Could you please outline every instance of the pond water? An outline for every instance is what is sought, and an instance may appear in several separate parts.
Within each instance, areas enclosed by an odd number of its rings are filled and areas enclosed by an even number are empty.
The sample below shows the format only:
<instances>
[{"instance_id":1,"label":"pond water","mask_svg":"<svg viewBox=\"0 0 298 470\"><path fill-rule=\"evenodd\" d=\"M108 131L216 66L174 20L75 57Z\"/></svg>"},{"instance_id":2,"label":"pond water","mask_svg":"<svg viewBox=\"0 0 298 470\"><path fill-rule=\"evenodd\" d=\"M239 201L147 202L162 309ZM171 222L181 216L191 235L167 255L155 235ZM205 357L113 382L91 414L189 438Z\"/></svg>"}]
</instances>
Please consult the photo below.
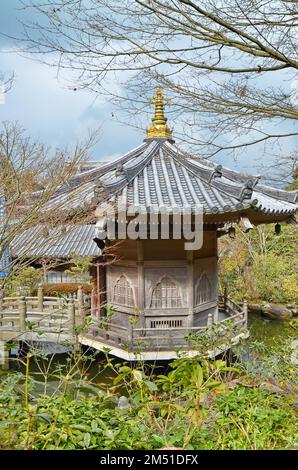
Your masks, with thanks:
<instances>
[{"instance_id":1,"label":"pond water","mask_svg":"<svg viewBox=\"0 0 298 470\"><path fill-rule=\"evenodd\" d=\"M283 321L278 321L265 319L257 315L251 314L249 318L248 326L250 331L250 337L244 343L240 357L242 361L254 363L255 359L255 355L252 361L251 345L257 343L262 342L263 346L263 352L268 357L271 353L274 362L274 356L278 355L278 349L289 337L297 340L297 327L293 328L293 322ZM65 352L60 354L50 355L41 354L38 358L32 358L30 362L30 374L37 382L35 393L50 394L54 393L61 382L61 378L65 377L66 370L71 370L74 364L74 360L70 358L69 353ZM95 356L87 353L85 360L80 362L76 378L86 378L92 381L93 383L107 386L112 383L115 373L107 366L107 362L104 354L98 352ZM25 358L20 362L15 354L10 361L10 370L7 372L2 371L0 375L7 374L12 374L18 372L25 374ZM166 372L166 364L157 364ZM121 362L119 359L114 359L116 363ZM261 355L259 355L257 361L261 361Z\"/></svg>"},{"instance_id":2,"label":"pond water","mask_svg":"<svg viewBox=\"0 0 298 470\"><path fill-rule=\"evenodd\" d=\"M294 338L298 336L297 330L293 326L293 320L292 322L285 320L283 321L266 319L257 314L250 314L248 320L248 325L250 332L250 339L248 339L248 344L250 340L255 341L255 340L264 342L264 345L270 348L280 341L289 337L290 336Z\"/></svg>"}]
</instances>

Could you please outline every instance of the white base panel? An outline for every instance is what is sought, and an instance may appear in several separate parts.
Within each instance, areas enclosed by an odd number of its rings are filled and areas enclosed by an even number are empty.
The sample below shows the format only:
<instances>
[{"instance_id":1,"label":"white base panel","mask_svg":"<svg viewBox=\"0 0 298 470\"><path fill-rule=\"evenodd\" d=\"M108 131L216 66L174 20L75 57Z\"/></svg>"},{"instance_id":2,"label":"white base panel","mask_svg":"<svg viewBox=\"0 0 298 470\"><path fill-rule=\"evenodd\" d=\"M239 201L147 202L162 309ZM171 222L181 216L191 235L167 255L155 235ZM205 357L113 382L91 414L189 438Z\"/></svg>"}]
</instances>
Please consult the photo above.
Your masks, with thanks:
<instances>
[{"instance_id":1,"label":"white base panel","mask_svg":"<svg viewBox=\"0 0 298 470\"><path fill-rule=\"evenodd\" d=\"M108 350L108 353L119 358L129 361L158 361L176 359L179 357L187 357L189 358L197 356L200 352L197 350L180 350L178 356L177 351L170 350L168 351L149 351L131 352L88 336L79 336L79 342L83 345L88 346L99 351L103 351ZM206 353L210 358L215 357L227 350L230 349L230 345L219 350L209 351ZM236 344L241 340L249 337L249 332L243 333L233 338L232 343Z\"/></svg>"}]
</instances>

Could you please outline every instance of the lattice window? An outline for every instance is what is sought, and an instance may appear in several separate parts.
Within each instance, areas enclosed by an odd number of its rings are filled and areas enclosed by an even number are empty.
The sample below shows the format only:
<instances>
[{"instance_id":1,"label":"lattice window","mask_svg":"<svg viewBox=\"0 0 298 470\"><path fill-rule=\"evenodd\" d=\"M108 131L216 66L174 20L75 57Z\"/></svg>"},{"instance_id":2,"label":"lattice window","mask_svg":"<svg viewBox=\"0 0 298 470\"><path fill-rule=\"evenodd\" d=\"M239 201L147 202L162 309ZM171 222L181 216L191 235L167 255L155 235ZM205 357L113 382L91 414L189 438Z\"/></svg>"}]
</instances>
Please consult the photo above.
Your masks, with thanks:
<instances>
[{"instance_id":1,"label":"lattice window","mask_svg":"<svg viewBox=\"0 0 298 470\"><path fill-rule=\"evenodd\" d=\"M47 283L61 283L61 271L51 271L47 273Z\"/></svg>"},{"instance_id":2,"label":"lattice window","mask_svg":"<svg viewBox=\"0 0 298 470\"><path fill-rule=\"evenodd\" d=\"M89 272L84 273L84 277L76 277L72 276L69 274L62 271L49 271L47 274L47 283L51 284L56 283L76 283L80 282L84 283L88 283L91 281L86 281L85 279L90 275Z\"/></svg>"},{"instance_id":3,"label":"lattice window","mask_svg":"<svg viewBox=\"0 0 298 470\"><path fill-rule=\"evenodd\" d=\"M212 291L211 284L206 274L204 273L203 273L197 283L196 290L196 305L198 305L206 303L211 301L212 299Z\"/></svg>"},{"instance_id":4,"label":"lattice window","mask_svg":"<svg viewBox=\"0 0 298 470\"><path fill-rule=\"evenodd\" d=\"M122 275L121 275L117 281L114 287L114 292L113 301L117 304L129 306L134 306L134 300L133 291L131 286L126 276Z\"/></svg>"},{"instance_id":5,"label":"lattice window","mask_svg":"<svg viewBox=\"0 0 298 470\"><path fill-rule=\"evenodd\" d=\"M166 329L169 328L173 328L182 327L182 320L180 319L172 320L172 319L170 320L152 320L150 324L151 324L151 328L162 328Z\"/></svg>"},{"instance_id":6,"label":"lattice window","mask_svg":"<svg viewBox=\"0 0 298 470\"><path fill-rule=\"evenodd\" d=\"M164 277L156 286L153 291L151 301L151 308L170 308L181 307L182 305L180 291L178 285L173 281L167 277Z\"/></svg>"}]
</instances>

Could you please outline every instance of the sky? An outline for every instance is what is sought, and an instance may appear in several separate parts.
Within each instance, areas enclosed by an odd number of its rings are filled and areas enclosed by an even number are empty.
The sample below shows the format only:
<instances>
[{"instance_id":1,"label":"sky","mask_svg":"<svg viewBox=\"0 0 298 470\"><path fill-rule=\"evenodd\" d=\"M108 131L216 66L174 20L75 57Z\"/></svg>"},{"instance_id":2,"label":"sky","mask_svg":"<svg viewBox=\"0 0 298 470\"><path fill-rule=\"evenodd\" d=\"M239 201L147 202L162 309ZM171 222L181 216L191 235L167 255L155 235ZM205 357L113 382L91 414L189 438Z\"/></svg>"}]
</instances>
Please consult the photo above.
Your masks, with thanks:
<instances>
[{"instance_id":1,"label":"sky","mask_svg":"<svg viewBox=\"0 0 298 470\"><path fill-rule=\"evenodd\" d=\"M12 52L17 49L15 42L11 39L0 34L0 72L8 73L14 73L15 79L12 89L5 97L5 103L0 105L0 121L18 121L28 132L33 139L39 140L54 148L74 145L78 141L84 140L90 130L100 129L99 140L89 158L93 160L105 160L115 158L139 145L145 137L145 129L149 124L149 117L153 110L148 107L148 115L144 119L144 131L137 130L127 125L120 124L116 119L118 115L116 107L91 93L86 91L74 91L70 86L70 82L63 81L57 74L56 70L40 63L23 56L18 52ZM0 32L8 36L17 36L21 34L22 28L20 20L24 21L28 20L28 13L18 10L21 0L0 0ZM256 173L255 167L259 159L258 150L255 146L249 153L249 158L240 158L236 160L229 156L221 155L217 160L222 164L234 169ZM295 142L289 140L285 146L285 152L292 152Z\"/></svg>"},{"instance_id":2,"label":"sky","mask_svg":"<svg viewBox=\"0 0 298 470\"><path fill-rule=\"evenodd\" d=\"M144 138L145 134L130 127L122 125L111 114L117 115L112 104L99 99L95 99L93 94L86 91L72 91L68 82L57 79L56 70L38 62L29 59L17 53L12 52L17 46L11 38L0 36L0 71L8 75L14 72L15 80L12 89L5 97L5 103L0 105L0 121L18 121L34 139L38 139L52 147L71 146L77 141L85 138L90 130L100 129L99 141L90 157L95 160L102 160L115 157L124 153L140 144ZM0 32L7 35L16 36L21 33L22 28L19 19L26 20L26 14L18 10L19 0L0 0Z\"/></svg>"}]
</instances>

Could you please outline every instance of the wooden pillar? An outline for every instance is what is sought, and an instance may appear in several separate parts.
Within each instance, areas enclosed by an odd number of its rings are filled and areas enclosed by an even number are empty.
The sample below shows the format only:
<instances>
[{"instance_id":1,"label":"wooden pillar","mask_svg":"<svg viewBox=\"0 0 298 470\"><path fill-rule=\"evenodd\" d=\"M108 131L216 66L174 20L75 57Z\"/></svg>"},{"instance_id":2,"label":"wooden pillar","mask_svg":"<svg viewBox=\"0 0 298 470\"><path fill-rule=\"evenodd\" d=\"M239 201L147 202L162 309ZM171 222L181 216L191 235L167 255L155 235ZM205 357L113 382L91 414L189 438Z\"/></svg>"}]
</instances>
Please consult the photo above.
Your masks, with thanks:
<instances>
[{"instance_id":1,"label":"wooden pillar","mask_svg":"<svg viewBox=\"0 0 298 470\"><path fill-rule=\"evenodd\" d=\"M144 264L143 249L143 245L142 240L137 240L137 262L138 284L138 297L137 301L138 305L137 305L140 310L143 310L145 306L144 285Z\"/></svg>"},{"instance_id":2,"label":"wooden pillar","mask_svg":"<svg viewBox=\"0 0 298 470\"><path fill-rule=\"evenodd\" d=\"M93 286L91 293L91 302L90 307L92 319L95 315L95 305L96 307L95 300L95 294L96 296L95 292L96 292L94 285Z\"/></svg>"},{"instance_id":3,"label":"wooden pillar","mask_svg":"<svg viewBox=\"0 0 298 470\"><path fill-rule=\"evenodd\" d=\"M19 301L19 314L20 332L22 332L22 333L26 331L26 322L27 308L26 301L25 297L21 297Z\"/></svg>"},{"instance_id":4,"label":"wooden pillar","mask_svg":"<svg viewBox=\"0 0 298 470\"><path fill-rule=\"evenodd\" d=\"M137 294L137 303L138 303L137 307L139 308L141 314L145 313L144 312L145 306L145 291L144 268L144 262L143 241L141 240L137 240L137 287L138 285ZM142 325L138 325L142 327L145 325L143 324ZM144 321L144 317L142 314L143 318L143 322Z\"/></svg>"},{"instance_id":5,"label":"wooden pillar","mask_svg":"<svg viewBox=\"0 0 298 470\"><path fill-rule=\"evenodd\" d=\"M213 273L212 274L212 290L213 288L213 283L215 283L216 297L215 297L217 301L215 309L213 313L213 322L218 323L219 321L219 294L218 281L219 273L218 262L219 258L218 251L218 242L217 231L216 229L211 233L213 233L214 247L214 251L216 262L215 268L215 272Z\"/></svg>"},{"instance_id":6,"label":"wooden pillar","mask_svg":"<svg viewBox=\"0 0 298 470\"><path fill-rule=\"evenodd\" d=\"M7 343L4 341L0 341L0 365L4 371L9 369L9 348L7 347Z\"/></svg>"},{"instance_id":7,"label":"wooden pillar","mask_svg":"<svg viewBox=\"0 0 298 470\"><path fill-rule=\"evenodd\" d=\"M187 253L187 276L188 296L188 326L193 328L194 324L194 252L189 250L189 251L185 252Z\"/></svg>"},{"instance_id":8,"label":"wooden pillar","mask_svg":"<svg viewBox=\"0 0 298 470\"><path fill-rule=\"evenodd\" d=\"M43 285L39 283L37 292L38 304L38 311L41 312L43 311L43 304L44 298Z\"/></svg>"},{"instance_id":9,"label":"wooden pillar","mask_svg":"<svg viewBox=\"0 0 298 470\"><path fill-rule=\"evenodd\" d=\"M96 285L97 289L96 294L96 310L99 315L100 309L100 273L99 264L97 261L96 268Z\"/></svg>"}]
</instances>

